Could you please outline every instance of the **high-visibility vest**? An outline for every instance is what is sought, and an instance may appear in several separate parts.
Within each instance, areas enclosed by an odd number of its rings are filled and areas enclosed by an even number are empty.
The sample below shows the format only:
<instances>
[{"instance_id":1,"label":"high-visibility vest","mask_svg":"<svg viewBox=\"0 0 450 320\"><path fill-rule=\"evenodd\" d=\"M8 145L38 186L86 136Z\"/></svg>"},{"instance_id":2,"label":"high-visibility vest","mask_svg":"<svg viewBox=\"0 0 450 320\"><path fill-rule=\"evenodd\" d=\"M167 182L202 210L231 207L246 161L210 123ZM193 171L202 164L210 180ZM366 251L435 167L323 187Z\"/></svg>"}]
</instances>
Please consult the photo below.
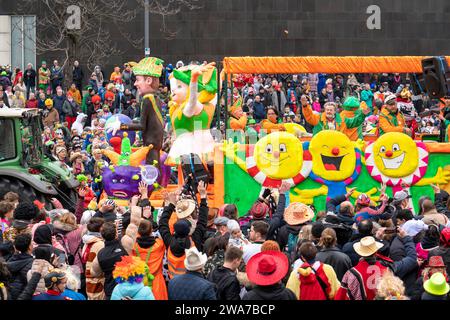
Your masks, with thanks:
<instances>
[{"instance_id":1,"label":"high-visibility vest","mask_svg":"<svg viewBox=\"0 0 450 320\"><path fill-rule=\"evenodd\" d=\"M169 247L167 252L168 270L168 274L170 279L171 279L177 275L185 274L187 272L186 271L184 262L186 254L181 255L183 256L177 257L174 255ZM190 237L191 247L191 248L195 246L195 245L191 238Z\"/></svg>"}]
</instances>

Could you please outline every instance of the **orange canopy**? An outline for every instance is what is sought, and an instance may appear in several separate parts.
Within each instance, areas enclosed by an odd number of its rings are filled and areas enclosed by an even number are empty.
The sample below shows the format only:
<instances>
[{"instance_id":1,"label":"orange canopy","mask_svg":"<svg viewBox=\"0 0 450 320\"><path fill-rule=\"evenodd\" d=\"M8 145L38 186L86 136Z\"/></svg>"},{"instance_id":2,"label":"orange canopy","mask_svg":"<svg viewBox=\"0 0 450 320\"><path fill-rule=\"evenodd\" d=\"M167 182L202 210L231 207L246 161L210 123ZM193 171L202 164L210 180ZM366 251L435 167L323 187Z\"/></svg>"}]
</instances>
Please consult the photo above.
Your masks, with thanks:
<instances>
[{"instance_id":1,"label":"orange canopy","mask_svg":"<svg viewBox=\"0 0 450 320\"><path fill-rule=\"evenodd\" d=\"M421 56L353 56L342 57L336 56L308 56L304 57L228 57L224 58L224 73L231 74L259 73L278 74L283 73L287 74L304 73L381 73L422 73L421 60L427 57ZM450 56L446 57L450 66Z\"/></svg>"}]
</instances>

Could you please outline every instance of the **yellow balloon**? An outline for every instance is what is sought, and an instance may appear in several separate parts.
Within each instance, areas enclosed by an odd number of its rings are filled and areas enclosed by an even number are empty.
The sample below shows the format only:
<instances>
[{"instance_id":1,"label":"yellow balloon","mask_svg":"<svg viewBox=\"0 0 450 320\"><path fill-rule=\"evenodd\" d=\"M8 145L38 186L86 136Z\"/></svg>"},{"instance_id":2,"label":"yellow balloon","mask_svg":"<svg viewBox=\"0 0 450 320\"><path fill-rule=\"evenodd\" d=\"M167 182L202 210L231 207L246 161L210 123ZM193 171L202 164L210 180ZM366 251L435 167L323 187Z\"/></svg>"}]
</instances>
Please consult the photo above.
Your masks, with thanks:
<instances>
[{"instance_id":1,"label":"yellow balloon","mask_svg":"<svg viewBox=\"0 0 450 320\"><path fill-rule=\"evenodd\" d=\"M291 134L286 132L275 132L259 140L254 149L254 158L257 168L268 177L274 179L287 179L295 177L301 170L303 163L303 147L301 142L298 138Z\"/></svg>"},{"instance_id":2,"label":"yellow balloon","mask_svg":"<svg viewBox=\"0 0 450 320\"><path fill-rule=\"evenodd\" d=\"M311 140L309 149L312 156L314 174L329 181L342 181L352 176L354 172L356 164L356 155L353 143L346 135L338 131L324 130L315 135Z\"/></svg>"},{"instance_id":3,"label":"yellow balloon","mask_svg":"<svg viewBox=\"0 0 450 320\"><path fill-rule=\"evenodd\" d=\"M419 164L419 154L416 143L407 135L402 133L392 132L383 135L377 139L373 146L373 153L376 166L381 173L387 177L398 178L405 177L413 173L417 168Z\"/></svg>"}]
</instances>

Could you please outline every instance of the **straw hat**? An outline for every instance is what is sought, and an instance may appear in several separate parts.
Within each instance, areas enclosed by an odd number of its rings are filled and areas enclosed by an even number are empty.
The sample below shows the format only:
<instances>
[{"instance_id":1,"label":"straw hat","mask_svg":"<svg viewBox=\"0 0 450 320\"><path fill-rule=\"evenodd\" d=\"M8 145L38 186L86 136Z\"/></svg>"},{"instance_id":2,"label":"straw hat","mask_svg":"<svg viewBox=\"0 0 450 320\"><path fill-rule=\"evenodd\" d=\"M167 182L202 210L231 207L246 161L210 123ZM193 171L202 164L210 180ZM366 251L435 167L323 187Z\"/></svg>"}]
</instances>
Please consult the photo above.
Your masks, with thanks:
<instances>
[{"instance_id":1,"label":"straw hat","mask_svg":"<svg viewBox=\"0 0 450 320\"><path fill-rule=\"evenodd\" d=\"M285 254L278 251L265 251L259 253L255 255L248 261L247 265L246 270L249 280L253 283L257 285L263 286L267 286L275 284L282 280L287 273L289 268L289 264L288 259Z\"/></svg>"},{"instance_id":2,"label":"straw hat","mask_svg":"<svg viewBox=\"0 0 450 320\"><path fill-rule=\"evenodd\" d=\"M353 247L357 254L363 257L368 257L374 254L385 245L376 241L374 237L369 236L363 238L358 242L353 245Z\"/></svg>"},{"instance_id":3,"label":"straw hat","mask_svg":"<svg viewBox=\"0 0 450 320\"><path fill-rule=\"evenodd\" d=\"M314 213L312 209L304 204L300 203L291 203L285 211L284 214L284 219L287 223L288 224L293 226L302 224L313 219L314 215Z\"/></svg>"},{"instance_id":4,"label":"straw hat","mask_svg":"<svg viewBox=\"0 0 450 320\"><path fill-rule=\"evenodd\" d=\"M427 293L437 296L441 296L445 295L450 291L450 287L446 280L445 276L441 273L439 272L432 275L429 280L427 280L424 284L424 288Z\"/></svg>"},{"instance_id":5,"label":"straw hat","mask_svg":"<svg viewBox=\"0 0 450 320\"><path fill-rule=\"evenodd\" d=\"M190 199L183 199L179 201L178 201L176 205L176 212L178 219L183 219L191 215L194 211L196 207L196 204L194 200Z\"/></svg>"}]
</instances>

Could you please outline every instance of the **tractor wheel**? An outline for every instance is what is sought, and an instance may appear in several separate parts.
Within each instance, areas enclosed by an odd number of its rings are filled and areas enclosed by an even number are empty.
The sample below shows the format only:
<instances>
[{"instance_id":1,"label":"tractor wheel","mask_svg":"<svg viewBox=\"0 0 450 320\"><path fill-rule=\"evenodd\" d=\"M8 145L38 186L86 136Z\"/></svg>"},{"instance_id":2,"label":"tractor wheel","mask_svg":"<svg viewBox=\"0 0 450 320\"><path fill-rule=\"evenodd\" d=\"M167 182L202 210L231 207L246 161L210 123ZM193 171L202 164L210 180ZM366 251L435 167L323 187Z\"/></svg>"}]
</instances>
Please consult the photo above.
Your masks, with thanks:
<instances>
[{"instance_id":1,"label":"tractor wheel","mask_svg":"<svg viewBox=\"0 0 450 320\"><path fill-rule=\"evenodd\" d=\"M50 210L54 209L51 200L51 196L45 195L34 189L26 183L13 177L0 176L0 197L2 198L6 193L11 191L17 193L21 202L33 202L35 199L45 204L45 209Z\"/></svg>"}]
</instances>

